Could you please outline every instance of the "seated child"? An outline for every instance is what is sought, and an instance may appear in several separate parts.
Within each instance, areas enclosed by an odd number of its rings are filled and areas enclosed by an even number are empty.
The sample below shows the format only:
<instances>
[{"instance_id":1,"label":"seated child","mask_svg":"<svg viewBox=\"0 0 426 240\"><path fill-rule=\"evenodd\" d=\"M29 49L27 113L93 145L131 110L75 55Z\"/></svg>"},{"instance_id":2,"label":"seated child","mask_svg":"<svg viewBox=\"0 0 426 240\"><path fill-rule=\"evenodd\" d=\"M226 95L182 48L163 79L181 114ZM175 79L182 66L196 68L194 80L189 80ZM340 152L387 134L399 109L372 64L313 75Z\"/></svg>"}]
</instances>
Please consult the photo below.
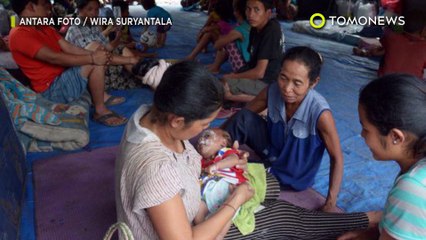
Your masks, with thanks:
<instances>
[{"instance_id":1,"label":"seated child","mask_svg":"<svg viewBox=\"0 0 426 240\"><path fill-rule=\"evenodd\" d=\"M135 49L136 43L133 39L131 35L130 30L128 25L123 25L120 30L119 32L111 33L109 37L110 37L110 40L114 40L116 38L115 34L119 34L120 40L119 38L119 43L122 44L131 49ZM122 0L115 0L113 1L112 2L112 7L119 7L120 9L120 14L122 18L125 18L130 17L129 8L128 2L126 2Z\"/></svg>"},{"instance_id":2,"label":"seated child","mask_svg":"<svg viewBox=\"0 0 426 240\"><path fill-rule=\"evenodd\" d=\"M229 134L225 131L218 128L204 130L197 142L196 148L202 157L202 170L203 172L200 179L202 200L199 211L194 219L194 223L197 224L203 222L208 215L217 211L224 203L230 193L230 184L240 184L247 181L243 170L235 167L237 165L239 157L238 143L236 141L231 149L231 139ZM220 235L223 238L231 225L231 220L222 231Z\"/></svg>"},{"instance_id":3,"label":"seated child","mask_svg":"<svg viewBox=\"0 0 426 240\"><path fill-rule=\"evenodd\" d=\"M147 12L147 18L152 18L163 19L161 20L164 24L168 22L168 20L172 20L170 13L168 12L164 9L156 5L155 0L142 0L141 3L143 7ZM164 46L166 41L167 33L171 28L171 25L158 25L156 28L156 42L155 47L160 48ZM149 30L148 29L146 25L145 27L145 31Z\"/></svg>"},{"instance_id":4,"label":"seated child","mask_svg":"<svg viewBox=\"0 0 426 240\"><path fill-rule=\"evenodd\" d=\"M190 54L185 58L188 60L195 60L196 56L201 52L205 52L207 47L210 42L214 42L221 36L228 34L232 30L234 25L233 23L235 19L233 13L232 1L224 0L219 0L215 7L214 11L211 12L205 24L197 36L197 44Z\"/></svg>"},{"instance_id":5,"label":"seated child","mask_svg":"<svg viewBox=\"0 0 426 240\"><path fill-rule=\"evenodd\" d=\"M238 23L238 25L226 35L220 36L213 46L217 49L216 55L214 63L208 66L209 70L214 73L218 73L223 62L228 58L229 61L232 67L232 72L238 72L249 62L250 56L248 49L249 42L250 26L247 21L245 13L246 5L247 0L233 0L234 15Z\"/></svg>"}]
</instances>

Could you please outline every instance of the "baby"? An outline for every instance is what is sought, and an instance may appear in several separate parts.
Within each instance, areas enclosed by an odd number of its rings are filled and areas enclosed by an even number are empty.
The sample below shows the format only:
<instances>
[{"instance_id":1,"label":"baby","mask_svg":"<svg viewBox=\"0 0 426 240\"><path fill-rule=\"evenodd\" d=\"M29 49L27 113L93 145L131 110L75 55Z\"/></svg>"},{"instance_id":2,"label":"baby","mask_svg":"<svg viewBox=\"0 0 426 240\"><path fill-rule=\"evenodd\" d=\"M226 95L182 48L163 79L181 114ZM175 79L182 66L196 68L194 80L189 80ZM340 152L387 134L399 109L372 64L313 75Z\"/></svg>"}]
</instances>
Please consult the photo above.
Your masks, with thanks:
<instances>
[{"instance_id":1,"label":"baby","mask_svg":"<svg viewBox=\"0 0 426 240\"><path fill-rule=\"evenodd\" d=\"M208 215L217 211L222 204L224 203L230 193L230 185L243 183L247 180L242 169L235 168L241 155L238 149L238 142L234 142L232 148L230 147L232 143L230 135L222 129L216 128L212 128L204 131L198 140L196 148L202 157L202 168L203 172L200 181L202 186L201 189L202 200L199 211L194 220L195 225L203 222ZM231 221L229 221L220 234L219 238L223 238L231 225Z\"/></svg>"}]
</instances>

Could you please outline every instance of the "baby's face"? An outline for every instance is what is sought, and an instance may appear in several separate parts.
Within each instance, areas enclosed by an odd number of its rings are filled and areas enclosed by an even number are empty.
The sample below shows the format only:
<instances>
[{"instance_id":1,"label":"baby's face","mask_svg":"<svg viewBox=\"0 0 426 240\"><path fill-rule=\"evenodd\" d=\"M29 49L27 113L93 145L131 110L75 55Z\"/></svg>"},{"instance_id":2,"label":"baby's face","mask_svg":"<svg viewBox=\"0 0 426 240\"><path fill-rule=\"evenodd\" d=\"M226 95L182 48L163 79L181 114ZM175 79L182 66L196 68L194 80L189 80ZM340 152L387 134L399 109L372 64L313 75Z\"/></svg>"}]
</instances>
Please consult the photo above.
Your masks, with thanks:
<instances>
[{"instance_id":1,"label":"baby's face","mask_svg":"<svg viewBox=\"0 0 426 240\"><path fill-rule=\"evenodd\" d=\"M204 131L198 140L197 145L197 150L203 158L211 158L211 157L216 155L219 150L224 147L223 143L226 142L226 141L221 133L220 135L220 130L216 129L209 129Z\"/></svg>"}]
</instances>

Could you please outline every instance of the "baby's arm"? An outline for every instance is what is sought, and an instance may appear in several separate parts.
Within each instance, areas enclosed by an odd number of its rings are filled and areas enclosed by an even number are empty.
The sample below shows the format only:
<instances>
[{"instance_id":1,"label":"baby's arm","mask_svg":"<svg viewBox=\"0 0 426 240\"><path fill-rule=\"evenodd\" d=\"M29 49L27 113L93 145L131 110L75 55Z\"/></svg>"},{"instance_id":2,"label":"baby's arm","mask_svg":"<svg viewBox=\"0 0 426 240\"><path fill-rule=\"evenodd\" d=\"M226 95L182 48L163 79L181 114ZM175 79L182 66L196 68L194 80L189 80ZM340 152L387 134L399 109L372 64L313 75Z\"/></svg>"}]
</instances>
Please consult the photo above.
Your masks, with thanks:
<instances>
[{"instance_id":1,"label":"baby's arm","mask_svg":"<svg viewBox=\"0 0 426 240\"><path fill-rule=\"evenodd\" d=\"M206 168L206 172L210 173L214 173L216 171L220 169L229 168L236 166L238 164L239 156L235 153L233 153L216 163L211 165Z\"/></svg>"}]
</instances>

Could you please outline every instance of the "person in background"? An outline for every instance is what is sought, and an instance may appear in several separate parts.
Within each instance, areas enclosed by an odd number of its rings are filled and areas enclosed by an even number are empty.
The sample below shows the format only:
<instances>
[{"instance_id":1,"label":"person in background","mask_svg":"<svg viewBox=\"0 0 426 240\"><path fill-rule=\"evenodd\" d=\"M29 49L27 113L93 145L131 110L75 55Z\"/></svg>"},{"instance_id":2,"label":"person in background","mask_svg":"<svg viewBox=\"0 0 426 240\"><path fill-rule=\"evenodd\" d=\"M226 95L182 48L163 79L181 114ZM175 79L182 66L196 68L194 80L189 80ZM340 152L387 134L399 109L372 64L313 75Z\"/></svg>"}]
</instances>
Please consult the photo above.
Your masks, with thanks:
<instances>
[{"instance_id":1,"label":"person in background","mask_svg":"<svg viewBox=\"0 0 426 240\"><path fill-rule=\"evenodd\" d=\"M197 37L197 44L188 56L185 57L186 60L195 60L196 56L201 52L206 52L208 44L211 42L214 43L221 36L227 35L233 28L235 19L233 14L233 10L232 1L228 0L218 0L214 7L214 11L211 12L206 22L200 31Z\"/></svg>"},{"instance_id":2,"label":"person in background","mask_svg":"<svg viewBox=\"0 0 426 240\"><path fill-rule=\"evenodd\" d=\"M249 44L250 59L244 72L232 73L223 75L223 79L225 88L225 99L231 101L248 102L254 99L257 94L269 84L276 81L279 73L283 50L283 36L279 22L275 19L271 17L273 5L272 0L247 0L246 11L247 20L251 27L250 33Z\"/></svg>"},{"instance_id":3,"label":"person in background","mask_svg":"<svg viewBox=\"0 0 426 240\"><path fill-rule=\"evenodd\" d=\"M141 80L143 76L132 75L132 69L139 60L139 56L135 56L132 51L123 44L120 43L120 30L116 31L115 38L111 41L108 40L108 36L110 32L117 28L113 26L108 26L108 28L102 31L101 26L92 26L88 24L86 25L72 25L68 30L65 39L71 43L79 47L94 51L99 48L103 48L115 55L111 64L111 66L106 67L105 78L105 89L125 89L134 88L141 85ZM86 18L96 18L98 15L100 5L98 0L77 0L78 17L82 18L82 22Z\"/></svg>"},{"instance_id":4,"label":"person in background","mask_svg":"<svg viewBox=\"0 0 426 240\"><path fill-rule=\"evenodd\" d=\"M77 47L63 39L55 29L49 26L17 26L11 30L10 37L10 48L13 57L22 70L29 79L33 90L52 102L61 103L69 103L79 98L85 91L89 90L92 98L95 109L93 119L108 126L117 126L125 124L128 119L115 113L108 109L107 105L114 105L122 103L126 99L117 97L112 101L108 101L112 96L104 92L104 87L105 65L109 65L113 59L111 55L108 51L102 50L90 51ZM13 10L21 17L32 17L41 18L49 15L51 3L46 0L13 0L12 3Z\"/></svg>"},{"instance_id":5,"label":"person in background","mask_svg":"<svg viewBox=\"0 0 426 240\"><path fill-rule=\"evenodd\" d=\"M249 61L250 55L248 49L249 40L250 26L246 20L245 9L247 0L234 0L233 3L234 15L239 25L235 27L232 31L225 35L220 37L214 44L215 49L217 50L215 59L214 64L208 65L208 69L213 73L217 73L220 71L220 67L227 58L231 64L233 72L242 71Z\"/></svg>"},{"instance_id":6,"label":"person in background","mask_svg":"<svg viewBox=\"0 0 426 240\"><path fill-rule=\"evenodd\" d=\"M157 6L155 0L141 0L141 3L143 7L147 12L147 17L149 18L153 18L162 19L161 21L165 23L167 23L168 19L172 20L170 13L165 10L164 8ZM156 25L157 40L156 47L159 48L163 47L165 44L167 36L167 32L171 29L171 25L158 25L157 27ZM145 31L147 31L149 26L145 26Z\"/></svg>"}]
</instances>

